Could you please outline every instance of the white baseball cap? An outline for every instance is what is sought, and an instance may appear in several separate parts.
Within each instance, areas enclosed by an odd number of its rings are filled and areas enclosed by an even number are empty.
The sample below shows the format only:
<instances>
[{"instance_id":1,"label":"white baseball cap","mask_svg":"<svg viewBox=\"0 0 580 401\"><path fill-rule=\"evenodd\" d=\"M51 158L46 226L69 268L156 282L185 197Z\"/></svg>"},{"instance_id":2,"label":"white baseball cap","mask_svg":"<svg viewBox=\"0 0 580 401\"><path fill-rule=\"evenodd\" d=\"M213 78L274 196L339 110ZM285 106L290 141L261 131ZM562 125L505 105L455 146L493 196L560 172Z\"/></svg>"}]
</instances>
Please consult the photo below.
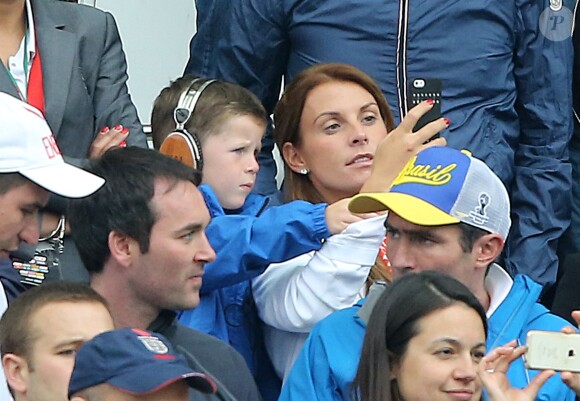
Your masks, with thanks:
<instances>
[{"instance_id":1,"label":"white baseball cap","mask_svg":"<svg viewBox=\"0 0 580 401\"><path fill-rule=\"evenodd\" d=\"M33 182L49 191L62 196L72 198L79 198L87 196L99 189L105 183L104 179L65 162L48 125L40 111L26 103L5 93L0 93L0 173L19 173Z\"/></svg>"}]
</instances>

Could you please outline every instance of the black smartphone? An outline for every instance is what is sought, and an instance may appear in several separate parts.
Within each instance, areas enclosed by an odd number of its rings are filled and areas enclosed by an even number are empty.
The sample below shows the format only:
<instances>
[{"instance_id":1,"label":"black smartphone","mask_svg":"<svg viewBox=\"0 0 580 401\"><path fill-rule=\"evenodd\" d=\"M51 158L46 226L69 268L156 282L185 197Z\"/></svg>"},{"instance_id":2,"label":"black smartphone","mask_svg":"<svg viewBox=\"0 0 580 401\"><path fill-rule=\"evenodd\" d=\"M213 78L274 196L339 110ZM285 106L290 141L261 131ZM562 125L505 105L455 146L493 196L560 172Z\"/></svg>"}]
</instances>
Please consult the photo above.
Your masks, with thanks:
<instances>
[{"instance_id":1,"label":"black smartphone","mask_svg":"<svg viewBox=\"0 0 580 401\"><path fill-rule=\"evenodd\" d=\"M415 78L410 81L407 102L408 109L410 110L418 104L428 99L432 99L434 103L432 109L421 117L413 129L413 132L416 132L427 124L440 118L441 114L442 81L440 79L430 78ZM431 139L439 138L439 134L436 134Z\"/></svg>"}]
</instances>

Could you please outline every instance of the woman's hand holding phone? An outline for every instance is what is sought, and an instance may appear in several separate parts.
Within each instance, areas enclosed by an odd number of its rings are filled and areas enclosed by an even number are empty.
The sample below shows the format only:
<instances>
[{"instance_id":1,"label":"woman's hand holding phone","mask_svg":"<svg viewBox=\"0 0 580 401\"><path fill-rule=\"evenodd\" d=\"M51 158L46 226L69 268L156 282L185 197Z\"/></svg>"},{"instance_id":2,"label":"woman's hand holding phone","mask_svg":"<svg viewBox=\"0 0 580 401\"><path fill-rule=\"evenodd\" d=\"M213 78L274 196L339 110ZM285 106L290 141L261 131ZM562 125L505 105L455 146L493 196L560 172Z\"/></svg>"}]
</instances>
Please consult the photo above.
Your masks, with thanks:
<instances>
[{"instance_id":1,"label":"woman's hand holding phone","mask_svg":"<svg viewBox=\"0 0 580 401\"><path fill-rule=\"evenodd\" d=\"M420 118L432 109L434 102L424 101L409 111L398 127L390 132L379 144L375 152L371 175L359 192L384 192L389 190L394 180L410 159L420 151L431 146L445 146L448 142L443 138L438 138L428 141L434 136L449 126L450 121L446 118L440 118L432 122L415 132L413 130Z\"/></svg>"}]
</instances>

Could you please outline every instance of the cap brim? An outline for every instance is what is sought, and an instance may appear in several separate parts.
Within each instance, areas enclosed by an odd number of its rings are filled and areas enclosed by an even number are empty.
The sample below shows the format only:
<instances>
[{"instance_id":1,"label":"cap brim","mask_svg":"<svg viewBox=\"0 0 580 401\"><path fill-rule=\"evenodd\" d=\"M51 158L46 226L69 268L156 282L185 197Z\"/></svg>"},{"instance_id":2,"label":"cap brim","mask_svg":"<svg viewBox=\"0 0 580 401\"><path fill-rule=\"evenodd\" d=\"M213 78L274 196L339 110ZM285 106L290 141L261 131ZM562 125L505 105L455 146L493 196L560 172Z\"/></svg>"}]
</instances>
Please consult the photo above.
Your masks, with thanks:
<instances>
[{"instance_id":1,"label":"cap brim","mask_svg":"<svg viewBox=\"0 0 580 401\"><path fill-rule=\"evenodd\" d=\"M214 394L217 390L217 386L213 379L208 376L204 374L198 373L190 373L186 374L184 378L190 387L198 390L208 394Z\"/></svg>"},{"instance_id":2,"label":"cap brim","mask_svg":"<svg viewBox=\"0 0 580 401\"><path fill-rule=\"evenodd\" d=\"M152 369L147 372L128 372L124 375L119 375L111 378L107 383L119 389L132 394L140 395L149 394L160 390L180 380L185 380L188 386L203 393L212 394L217 391L217 385L210 377L204 374L188 371L184 373L185 369L173 367L168 368L166 366L162 372ZM139 375L138 380L135 380L135 375Z\"/></svg>"},{"instance_id":3,"label":"cap brim","mask_svg":"<svg viewBox=\"0 0 580 401\"><path fill-rule=\"evenodd\" d=\"M64 163L55 163L50 165L20 170L21 174L35 183L53 193L70 198L80 198L85 197L95 192L105 183L104 179L75 166L62 162Z\"/></svg>"},{"instance_id":4,"label":"cap brim","mask_svg":"<svg viewBox=\"0 0 580 401\"><path fill-rule=\"evenodd\" d=\"M394 212L402 218L414 224L426 226L436 226L460 223L460 220L446 213L440 209L414 196L406 194L391 192L383 193L365 193L356 195L349 203L349 210L354 213L365 213L383 211L388 210Z\"/></svg>"}]
</instances>

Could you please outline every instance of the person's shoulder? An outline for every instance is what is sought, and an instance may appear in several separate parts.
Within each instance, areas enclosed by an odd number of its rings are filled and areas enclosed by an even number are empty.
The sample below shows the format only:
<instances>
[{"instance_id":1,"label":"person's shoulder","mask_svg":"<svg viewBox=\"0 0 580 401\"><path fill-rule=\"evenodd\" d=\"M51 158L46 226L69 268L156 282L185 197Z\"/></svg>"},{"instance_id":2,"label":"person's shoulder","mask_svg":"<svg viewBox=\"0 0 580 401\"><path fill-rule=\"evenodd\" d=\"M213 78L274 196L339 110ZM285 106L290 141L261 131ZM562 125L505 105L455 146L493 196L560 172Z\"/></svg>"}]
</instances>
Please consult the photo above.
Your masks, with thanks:
<instances>
[{"instance_id":1,"label":"person's shoulder","mask_svg":"<svg viewBox=\"0 0 580 401\"><path fill-rule=\"evenodd\" d=\"M522 291L527 291L530 297L534 297L534 301L528 312L527 324L526 331L534 329L554 331L559 331L564 327L571 324L563 318L552 313L543 305L537 300L538 296L536 295L541 292L542 286L526 275L517 275L514 281L515 283L519 283L518 288Z\"/></svg>"},{"instance_id":2,"label":"person's shoulder","mask_svg":"<svg viewBox=\"0 0 580 401\"><path fill-rule=\"evenodd\" d=\"M72 3L64 1L54 0L35 0L32 5L34 15L48 15L55 23L64 25L65 30L69 29L74 30L90 30L97 26L101 30L105 30L109 21L114 21L113 16L109 13L98 8L82 4Z\"/></svg>"},{"instance_id":3,"label":"person's shoulder","mask_svg":"<svg viewBox=\"0 0 580 401\"><path fill-rule=\"evenodd\" d=\"M63 16L82 18L87 17L105 18L108 13L96 7L59 0L37 0L32 2L33 12L42 7L58 11Z\"/></svg>"},{"instance_id":4,"label":"person's shoulder","mask_svg":"<svg viewBox=\"0 0 580 401\"><path fill-rule=\"evenodd\" d=\"M364 331L364 327L357 318L357 314L361 307L361 303L356 304L356 305L339 310L331 314L323 319L315 325L312 331L322 334L331 331L342 331L347 330L352 327L361 327Z\"/></svg>"},{"instance_id":5,"label":"person's shoulder","mask_svg":"<svg viewBox=\"0 0 580 401\"><path fill-rule=\"evenodd\" d=\"M191 342L199 346L208 347L215 347L219 349L225 349L229 347L231 348L226 342L221 341L214 337L207 334L194 329L188 327L180 323L177 323L175 337L178 342L183 343L187 343Z\"/></svg>"},{"instance_id":6,"label":"person's shoulder","mask_svg":"<svg viewBox=\"0 0 580 401\"><path fill-rule=\"evenodd\" d=\"M204 333L200 332L177 323L173 326L175 330L169 339L177 350L185 356L188 360L201 367L208 372L239 400L245 400L256 399L258 391L246 363L241 354L228 344Z\"/></svg>"},{"instance_id":7,"label":"person's shoulder","mask_svg":"<svg viewBox=\"0 0 580 401\"><path fill-rule=\"evenodd\" d=\"M556 331L560 331L564 327L571 326L570 322L569 322L563 318L552 313L543 305L537 302L530 314L530 318L529 323L527 329L530 330L534 329L539 330Z\"/></svg>"},{"instance_id":8,"label":"person's shoulder","mask_svg":"<svg viewBox=\"0 0 580 401\"><path fill-rule=\"evenodd\" d=\"M231 346L227 343L207 334L193 329L183 325L177 322L175 334L171 340L179 347L182 347L189 352L193 353L196 358L203 362L207 358L217 361L228 361L236 364L240 362L244 363L240 354Z\"/></svg>"}]
</instances>

